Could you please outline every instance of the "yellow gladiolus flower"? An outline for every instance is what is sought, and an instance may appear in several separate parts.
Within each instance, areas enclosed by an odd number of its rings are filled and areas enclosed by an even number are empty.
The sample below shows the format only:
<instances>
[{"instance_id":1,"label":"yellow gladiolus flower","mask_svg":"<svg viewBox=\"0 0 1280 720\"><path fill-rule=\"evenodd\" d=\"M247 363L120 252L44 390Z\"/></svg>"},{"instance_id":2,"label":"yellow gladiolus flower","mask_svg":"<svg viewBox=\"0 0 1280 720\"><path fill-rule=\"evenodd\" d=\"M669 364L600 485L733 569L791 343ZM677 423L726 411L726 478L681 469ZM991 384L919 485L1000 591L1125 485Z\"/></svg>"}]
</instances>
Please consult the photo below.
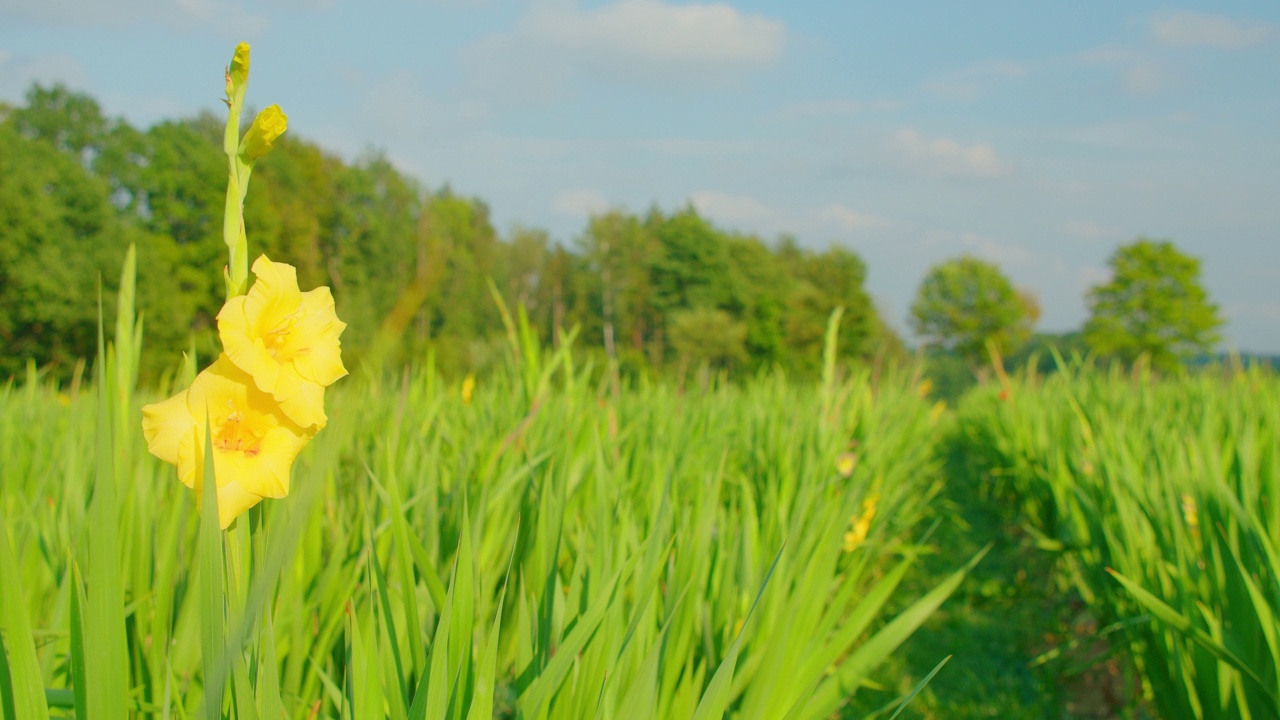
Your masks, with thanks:
<instances>
[{"instance_id":1,"label":"yellow gladiolus flower","mask_svg":"<svg viewBox=\"0 0 1280 720\"><path fill-rule=\"evenodd\" d=\"M199 492L200 471L204 466L204 445L207 418L212 446L220 525L224 530L239 515L265 498L282 498L289 492L291 466L296 457L315 432L290 420L271 396L255 387L252 379L224 355L198 375L190 388L168 399L143 407L143 430L150 453L177 467L180 481Z\"/></svg>"},{"instance_id":2,"label":"yellow gladiolus flower","mask_svg":"<svg viewBox=\"0 0 1280 720\"><path fill-rule=\"evenodd\" d=\"M868 534L871 523L875 516L879 495L874 492L862 502L861 516L855 516L850 519L851 527L843 536L843 548L846 553L850 553L857 549L865 540Z\"/></svg>"},{"instance_id":3,"label":"yellow gladiolus flower","mask_svg":"<svg viewBox=\"0 0 1280 720\"><path fill-rule=\"evenodd\" d=\"M273 104L260 112L240 142L239 153L245 163L252 163L269 152L278 138L286 131L288 118L278 105Z\"/></svg>"},{"instance_id":4,"label":"yellow gladiolus flower","mask_svg":"<svg viewBox=\"0 0 1280 720\"><path fill-rule=\"evenodd\" d=\"M858 458L857 454L852 452L846 452L837 457L836 463L836 467L839 474L843 477L850 477L856 467Z\"/></svg>"},{"instance_id":5,"label":"yellow gladiolus flower","mask_svg":"<svg viewBox=\"0 0 1280 720\"><path fill-rule=\"evenodd\" d=\"M347 374L341 359L339 336L347 325L336 317L332 295L326 286L302 293L298 286L295 267L284 263L273 263L264 254L256 260L252 268L256 280L246 295L230 298L217 316L219 335L229 361L251 376L257 388L273 397L287 417L300 426L322 428L327 422L324 406L324 388Z\"/></svg>"},{"instance_id":6,"label":"yellow gladiolus flower","mask_svg":"<svg viewBox=\"0 0 1280 720\"><path fill-rule=\"evenodd\" d=\"M232 82L239 84L246 82L248 78L250 59L250 47L248 43L244 42L239 42L234 50L232 62L227 70L228 84Z\"/></svg>"}]
</instances>

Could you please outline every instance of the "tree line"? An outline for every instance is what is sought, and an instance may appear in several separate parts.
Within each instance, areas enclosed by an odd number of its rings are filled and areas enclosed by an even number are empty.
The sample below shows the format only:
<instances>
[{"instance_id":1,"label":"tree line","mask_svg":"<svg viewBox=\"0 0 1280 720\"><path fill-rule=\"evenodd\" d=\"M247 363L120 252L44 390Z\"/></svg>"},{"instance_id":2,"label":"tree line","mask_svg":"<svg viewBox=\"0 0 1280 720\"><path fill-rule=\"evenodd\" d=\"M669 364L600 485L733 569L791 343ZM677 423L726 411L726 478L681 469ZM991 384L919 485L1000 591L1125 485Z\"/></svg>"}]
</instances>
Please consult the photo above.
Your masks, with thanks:
<instances>
[{"instance_id":1,"label":"tree line","mask_svg":"<svg viewBox=\"0 0 1280 720\"><path fill-rule=\"evenodd\" d=\"M329 285L348 328L343 337L344 355L355 364L432 358L445 373L481 369L499 357L503 327L498 299L514 310L520 306L545 344L559 343L562 330L577 329L576 347L617 361L624 372L709 365L743 372L776 365L802 376L816 373L827 318L842 306L841 351L848 357L904 353L902 341L885 325L864 288L866 266L858 255L843 247L812 251L785 237L775 243L716 227L691 206L635 214L618 209L593 217L574 240L561 244L534 227L494 228L487 204L444 187L428 189L375 153L350 162L288 133L255 172L244 212L252 252L296 265L302 288ZM227 171L221 149L222 121L208 114L138 129L121 119L107 117L93 97L61 87L36 85L20 107L0 107L0 378L17 373L28 361L63 377L95 348L99 281L108 307L124 253L131 243L138 251L138 302L150 348L194 347L206 359L216 346L213 319L221 303L223 189ZM171 351L148 353L143 369L154 374L177 362Z\"/></svg>"},{"instance_id":2,"label":"tree line","mask_svg":"<svg viewBox=\"0 0 1280 720\"><path fill-rule=\"evenodd\" d=\"M421 185L375 153L350 162L287 133L255 172L244 212L252 252L296 265L301 287L330 286L347 329L342 338L345 358L354 366L430 360L449 375L485 369L503 353L501 305L522 310L543 343L554 345L573 329L576 349L614 363L625 374L708 366L746 373L777 366L800 378L817 374L828 317L839 306L841 357L903 359L908 353L864 290L867 267L854 251L835 245L820 251L803 248L786 235L773 242L716 227L691 206L635 214L618 208L592 217L570 243L557 242L540 229L518 226L499 233L483 200ZM192 346L207 360L217 346L213 319L221 303L223 189L228 174L221 148L224 121L207 114L141 129L105 115L93 97L61 87L33 86L19 107L0 106L0 379L34 363L56 377L65 376L96 347L99 287L108 308L126 247L137 246L138 302L149 343L142 371L154 375L177 364L172 348ZM1164 371L1217 343L1221 318L1199 282L1199 264L1166 241L1139 240L1111 256L1112 278L1089 291L1090 318L1083 332L1057 339L1069 347L1131 363L1144 357ZM940 262L925 275L910 311L914 331L949 361L977 374L995 357L1025 358L1037 318L1040 310L1034 293L1016 289L994 264L970 256Z\"/></svg>"}]
</instances>

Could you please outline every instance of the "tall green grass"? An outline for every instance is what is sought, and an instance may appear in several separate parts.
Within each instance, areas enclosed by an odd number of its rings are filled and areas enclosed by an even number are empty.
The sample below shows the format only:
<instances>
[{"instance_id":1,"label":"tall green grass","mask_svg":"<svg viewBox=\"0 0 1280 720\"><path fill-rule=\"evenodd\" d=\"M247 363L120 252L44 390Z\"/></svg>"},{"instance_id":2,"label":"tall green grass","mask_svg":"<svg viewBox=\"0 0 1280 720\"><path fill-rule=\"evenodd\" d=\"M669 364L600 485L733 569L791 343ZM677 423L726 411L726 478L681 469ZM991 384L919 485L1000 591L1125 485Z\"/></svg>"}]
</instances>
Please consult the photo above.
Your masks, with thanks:
<instances>
[{"instance_id":1,"label":"tall green grass","mask_svg":"<svg viewBox=\"0 0 1280 720\"><path fill-rule=\"evenodd\" d=\"M1143 679L1142 696L1164 718L1280 718L1280 440L1280 384L1275 375L1254 369L1159 380L1139 370L1129 374L1075 365L1047 379L1027 375L1005 388L991 388L968 397L959 414L967 446L1009 493L1022 502L1030 530L1040 535L1042 546L1060 554L1065 577L1105 622L1116 623Z\"/></svg>"},{"instance_id":2,"label":"tall green grass","mask_svg":"<svg viewBox=\"0 0 1280 720\"><path fill-rule=\"evenodd\" d=\"M831 718L876 668L957 587L966 566L890 619L881 612L915 559L939 480L929 409L903 374L873 378L860 369L839 377L833 352L821 387L798 385L776 374L738 386L716 381L692 391L644 382L616 393L592 368L575 366L569 337L557 353L542 351L521 317L507 316L511 355L506 371L482 380L469 401L426 362L395 379L357 377L330 392L329 425L294 466L292 495L255 508L224 533L168 467L143 452L138 407L155 393L133 391L142 329L122 291L115 347L103 347L93 383L76 389L43 385L36 376L0 387L0 531L1 713L5 718L78 717L393 718ZM842 537L873 492L879 500L866 540L847 553ZM858 460L849 478L837 472L837 457L853 448Z\"/></svg>"}]
</instances>

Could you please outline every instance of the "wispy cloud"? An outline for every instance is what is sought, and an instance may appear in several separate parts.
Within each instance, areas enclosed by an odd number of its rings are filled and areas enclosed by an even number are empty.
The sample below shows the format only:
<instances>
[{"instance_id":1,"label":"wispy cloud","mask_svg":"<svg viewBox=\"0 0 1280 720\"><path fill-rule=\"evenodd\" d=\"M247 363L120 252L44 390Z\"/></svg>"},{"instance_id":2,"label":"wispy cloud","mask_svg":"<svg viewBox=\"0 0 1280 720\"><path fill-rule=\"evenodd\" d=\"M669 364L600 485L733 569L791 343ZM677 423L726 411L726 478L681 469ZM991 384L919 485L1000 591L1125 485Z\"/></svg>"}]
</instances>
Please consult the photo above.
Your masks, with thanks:
<instances>
[{"instance_id":1,"label":"wispy cloud","mask_svg":"<svg viewBox=\"0 0 1280 720\"><path fill-rule=\"evenodd\" d=\"M1149 26L1150 35L1159 43L1173 47L1210 47L1226 49L1237 49L1256 45L1268 39L1274 32L1274 28L1264 23L1252 22L1241 23L1223 16L1187 11L1163 11L1152 17Z\"/></svg>"},{"instance_id":2,"label":"wispy cloud","mask_svg":"<svg viewBox=\"0 0 1280 720\"><path fill-rule=\"evenodd\" d=\"M541 93L552 92L576 74L601 75L611 80L672 85L712 82L773 64L781 58L788 38L784 23L758 14L744 13L725 3L673 4L656 0L619 0L590 10L571 2L537 2L514 28L485 37L465 52L466 58L484 79L504 78L511 84L539 83Z\"/></svg>"},{"instance_id":3,"label":"wispy cloud","mask_svg":"<svg viewBox=\"0 0 1280 720\"><path fill-rule=\"evenodd\" d=\"M552 211L563 216L578 219L585 219L593 215L606 211L610 205L608 199L598 189L581 187L562 190L554 195L550 204Z\"/></svg>"},{"instance_id":4,"label":"wispy cloud","mask_svg":"<svg viewBox=\"0 0 1280 720\"><path fill-rule=\"evenodd\" d=\"M18 101L33 83L48 85L62 83L76 89L81 89L87 84L88 76L83 65L72 56L63 54L17 55L0 50L0 97Z\"/></svg>"},{"instance_id":5,"label":"wispy cloud","mask_svg":"<svg viewBox=\"0 0 1280 720\"><path fill-rule=\"evenodd\" d=\"M22 18L60 25L103 26L125 27L145 22L157 22L177 30L187 31L206 27L222 34L254 37L268 28L268 17L257 8L250 10L238 3L213 0L123 0L107 3L96 0L6 0L3 5L5 11ZM290 0L290 4L305 5L327 2L325 0Z\"/></svg>"},{"instance_id":6,"label":"wispy cloud","mask_svg":"<svg viewBox=\"0 0 1280 720\"><path fill-rule=\"evenodd\" d=\"M972 102L999 84L1024 78L1028 75L1028 68L1023 64L1007 61L999 61L971 65L925 81L922 86L925 91L942 98L967 102Z\"/></svg>"},{"instance_id":7,"label":"wispy cloud","mask_svg":"<svg viewBox=\"0 0 1280 720\"><path fill-rule=\"evenodd\" d=\"M720 191L699 191L690 195L690 201L699 212L718 222L741 231L753 233L768 237L783 234L797 235L811 241L846 239L891 226L889 221L872 214L855 210L844 203L834 202L819 206L786 208L763 201L751 195L727 193Z\"/></svg>"},{"instance_id":8,"label":"wispy cloud","mask_svg":"<svg viewBox=\"0 0 1280 720\"><path fill-rule=\"evenodd\" d=\"M785 107L777 113L779 118L786 119L837 118L849 117L869 112L888 112L896 110L901 106L898 102L889 100L863 101L845 98L835 98L795 103Z\"/></svg>"},{"instance_id":9,"label":"wispy cloud","mask_svg":"<svg viewBox=\"0 0 1280 720\"><path fill-rule=\"evenodd\" d=\"M948 138L926 138L914 129L904 128L892 133L886 146L892 161L908 172L928 177L947 178L977 178L990 179L1006 177L1015 173L1015 165L1001 157L990 144L980 143L966 146Z\"/></svg>"}]
</instances>

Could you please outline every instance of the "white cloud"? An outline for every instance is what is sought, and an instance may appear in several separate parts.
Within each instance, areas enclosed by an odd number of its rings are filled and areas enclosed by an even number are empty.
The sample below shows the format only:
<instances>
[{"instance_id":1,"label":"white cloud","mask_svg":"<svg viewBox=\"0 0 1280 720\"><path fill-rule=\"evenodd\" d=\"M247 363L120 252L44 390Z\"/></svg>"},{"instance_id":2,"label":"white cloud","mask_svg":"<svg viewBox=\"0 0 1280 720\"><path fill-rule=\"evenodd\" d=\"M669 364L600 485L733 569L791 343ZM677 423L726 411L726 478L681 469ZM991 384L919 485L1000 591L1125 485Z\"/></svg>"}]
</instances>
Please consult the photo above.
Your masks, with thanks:
<instances>
[{"instance_id":1,"label":"white cloud","mask_svg":"<svg viewBox=\"0 0 1280 720\"><path fill-rule=\"evenodd\" d=\"M1132 66L1123 71L1120 77L1122 86L1131 93L1141 95L1150 95L1159 92L1170 84L1172 78L1158 65L1152 62L1143 62Z\"/></svg>"},{"instance_id":2,"label":"white cloud","mask_svg":"<svg viewBox=\"0 0 1280 720\"><path fill-rule=\"evenodd\" d=\"M1088 242L1094 242L1106 239L1118 239L1122 234L1114 229L1101 226L1094 222L1082 220L1073 220L1062 224L1062 230L1070 239Z\"/></svg>"},{"instance_id":3,"label":"white cloud","mask_svg":"<svg viewBox=\"0 0 1280 720\"><path fill-rule=\"evenodd\" d=\"M464 60L481 81L498 81L544 99L560 92L571 77L578 74L599 74L608 79L660 84L666 86L714 81L773 64L782 57L787 35L784 23L756 14L743 13L724 3L671 4L657 0L619 0L591 10L577 6L577 2L546 2L534 4L530 12L511 30L488 36L464 51Z\"/></svg>"},{"instance_id":4,"label":"white cloud","mask_svg":"<svg viewBox=\"0 0 1280 720\"><path fill-rule=\"evenodd\" d=\"M778 116L784 119L834 118L849 117L873 111L878 112L889 112L899 109L899 104L895 101L887 100L865 101L838 98L834 99L801 102L790 105L778 112Z\"/></svg>"},{"instance_id":5,"label":"white cloud","mask_svg":"<svg viewBox=\"0 0 1280 720\"><path fill-rule=\"evenodd\" d=\"M58 25L105 26L124 27L146 22L158 22L170 28L185 31L200 28L211 28L224 34L240 36L256 36L267 28L268 22L266 16L235 3L221 2L217 0L120 0L108 3L97 0L6 0L3 4L4 11L20 17Z\"/></svg>"},{"instance_id":6,"label":"white cloud","mask_svg":"<svg viewBox=\"0 0 1280 720\"><path fill-rule=\"evenodd\" d=\"M660 138L642 142L643 149L667 155L680 156L722 156L741 155L753 152L757 149L757 144L749 141L711 140L684 138Z\"/></svg>"},{"instance_id":7,"label":"white cloud","mask_svg":"<svg viewBox=\"0 0 1280 720\"><path fill-rule=\"evenodd\" d=\"M834 202L818 207L796 208L783 208L766 203L753 196L715 191L702 191L691 194L690 201L700 213L717 222L739 230L768 237L783 234L791 234L817 241L861 235L870 230L882 229L891 225L887 220L868 213L857 211L842 203Z\"/></svg>"},{"instance_id":8,"label":"white cloud","mask_svg":"<svg viewBox=\"0 0 1280 720\"><path fill-rule=\"evenodd\" d=\"M999 61L969 66L923 82L923 89L942 98L967 102L971 102L998 84L1026 77L1029 72L1024 65L1006 61Z\"/></svg>"},{"instance_id":9,"label":"white cloud","mask_svg":"<svg viewBox=\"0 0 1280 720\"><path fill-rule=\"evenodd\" d=\"M608 200L600 191L590 188L572 188L558 192L551 200L550 207L555 213L572 218L586 218L606 211L611 206Z\"/></svg>"},{"instance_id":10,"label":"white cloud","mask_svg":"<svg viewBox=\"0 0 1280 720\"><path fill-rule=\"evenodd\" d=\"M821 223L846 232L871 228L882 227L888 224L885 220L876 216L856 211L841 203L833 203L816 212L816 216Z\"/></svg>"},{"instance_id":11,"label":"white cloud","mask_svg":"<svg viewBox=\"0 0 1280 720\"><path fill-rule=\"evenodd\" d=\"M1079 286L1086 291L1090 288L1110 282L1112 278L1112 272L1109 268L1095 265L1085 265L1080 267L1077 273L1077 281Z\"/></svg>"},{"instance_id":12,"label":"white cloud","mask_svg":"<svg viewBox=\"0 0 1280 720\"><path fill-rule=\"evenodd\" d=\"M975 254L984 259L1002 266L1031 265L1035 257L1031 250L1019 244L1001 241L971 232L961 233L959 240L960 245L971 250Z\"/></svg>"},{"instance_id":13,"label":"white cloud","mask_svg":"<svg viewBox=\"0 0 1280 720\"><path fill-rule=\"evenodd\" d=\"M1272 26L1260 23L1249 23L1243 24L1222 16L1205 14L1189 11L1165 11L1155 15L1150 21L1149 30L1154 39L1162 44L1175 47L1212 47L1226 49L1238 49L1258 44L1266 40L1273 32Z\"/></svg>"},{"instance_id":14,"label":"white cloud","mask_svg":"<svg viewBox=\"0 0 1280 720\"><path fill-rule=\"evenodd\" d=\"M999 156L991 145L983 143L966 146L946 138L926 138L913 129L905 128L893 133L888 142L887 149L893 161L909 172L929 177L950 178L998 178L1010 176L1016 171L1014 165Z\"/></svg>"},{"instance_id":15,"label":"white cloud","mask_svg":"<svg viewBox=\"0 0 1280 720\"><path fill-rule=\"evenodd\" d=\"M1231 319L1244 318L1255 318L1280 323L1280 303L1273 303L1261 302L1259 303L1242 303L1234 304L1224 308L1224 314Z\"/></svg>"},{"instance_id":16,"label":"white cloud","mask_svg":"<svg viewBox=\"0 0 1280 720\"><path fill-rule=\"evenodd\" d=\"M702 191L691 194L690 200L699 212L715 220L736 226L746 230L757 229L764 225L774 229L780 217L778 211L757 199L746 195L735 195L717 191Z\"/></svg>"},{"instance_id":17,"label":"white cloud","mask_svg":"<svg viewBox=\"0 0 1280 720\"><path fill-rule=\"evenodd\" d=\"M0 50L0 98L20 104L26 92L34 82L46 85L61 83L74 89L83 88L88 84L88 73L76 58L63 54L33 55L16 55Z\"/></svg>"}]
</instances>

